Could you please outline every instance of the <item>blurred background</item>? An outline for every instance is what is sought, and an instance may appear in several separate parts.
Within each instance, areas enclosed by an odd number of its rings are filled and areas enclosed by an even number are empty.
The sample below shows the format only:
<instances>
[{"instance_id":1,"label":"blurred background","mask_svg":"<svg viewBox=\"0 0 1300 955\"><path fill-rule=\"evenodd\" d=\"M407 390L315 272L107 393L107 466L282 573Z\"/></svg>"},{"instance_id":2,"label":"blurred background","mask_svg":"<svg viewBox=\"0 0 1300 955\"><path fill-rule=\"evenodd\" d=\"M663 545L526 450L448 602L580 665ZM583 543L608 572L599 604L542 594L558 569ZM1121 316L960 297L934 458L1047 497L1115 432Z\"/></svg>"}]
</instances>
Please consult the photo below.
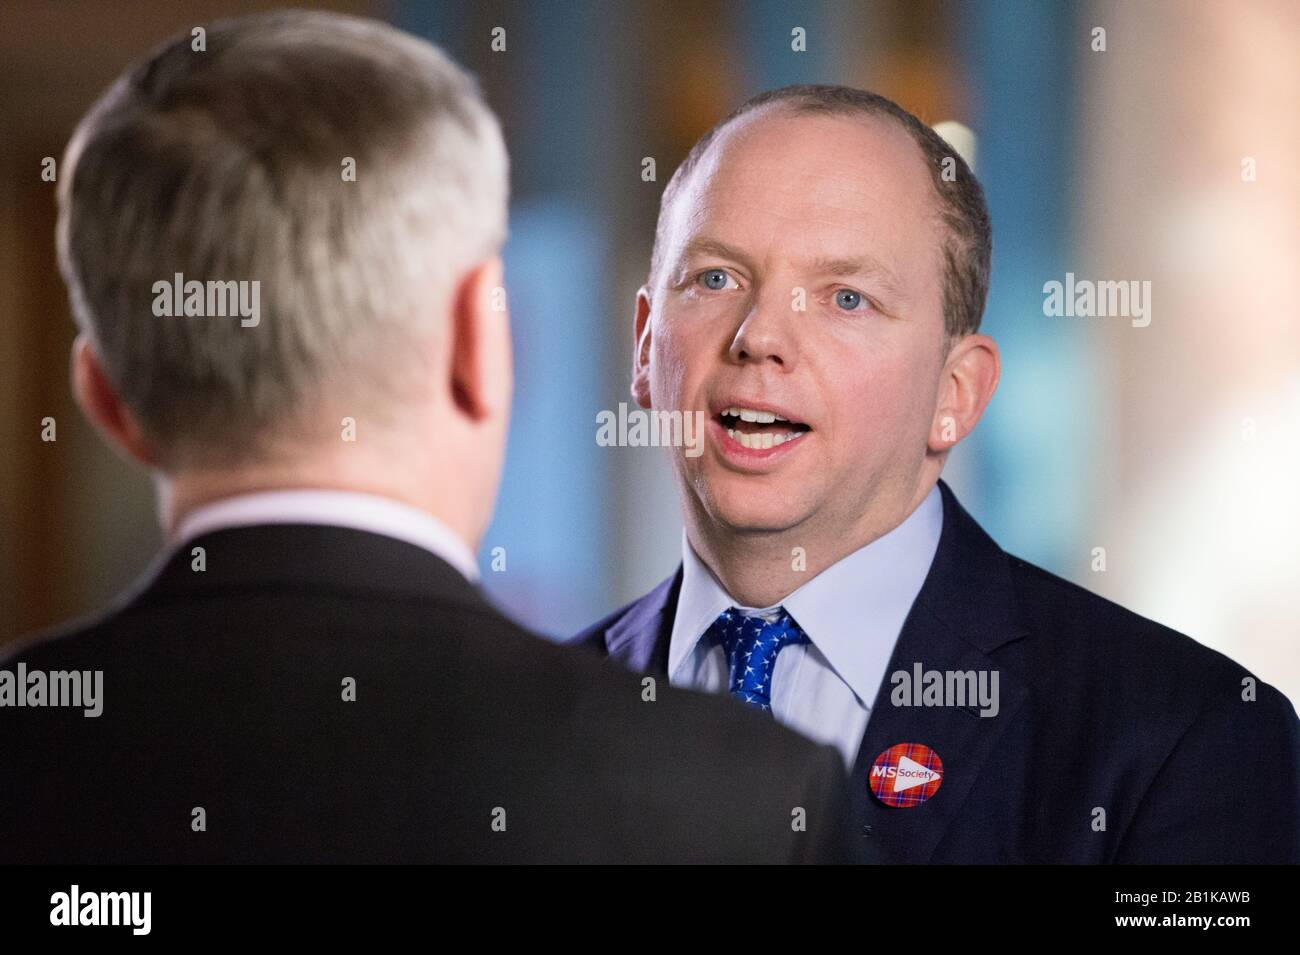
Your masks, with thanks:
<instances>
[{"instance_id":1,"label":"blurred background","mask_svg":"<svg viewBox=\"0 0 1300 955\"><path fill-rule=\"evenodd\" d=\"M1002 345L1003 383L977 433L952 455L945 475L967 507L1004 548L1223 651L1300 702L1300 343L1296 277L1300 254L1300 5L1292 2L870 2L486 2L317 3L312 6L377 16L437 42L478 75L505 128L514 170L507 276L516 346L516 406L501 500L482 552L486 588L508 612L549 635L562 638L648 589L675 569L681 534L667 460L660 450L597 447L596 414L628 400L633 297L645 276L660 191L695 139L742 100L765 88L800 82L840 82L893 97L928 122L959 121L974 133L977 172L987 190L995 231L993 287L983 329ZM216 18L284 4L163 0L130 4L7 2L0 8L0 640L97 608L141 573L159 542L148 478L104 449L75 410L66 384L73 327L54 258L54 185L41 180L42 159L59 156L79 116L129 61L169 35ZM1151 324L1137 328L1126 318L1046 318L1043 285L1070 272L1082 279L1152 282ZM39 440L44 417L57 420L57 442ZM491 572L487 554L505 547L505 572ZM656 159L657 181L641 180L643 157ZM493 28L505 28L506 50L491 50ZM806 30L806 51L791 49L794 29Z\"/></svg>"}]
</instances>

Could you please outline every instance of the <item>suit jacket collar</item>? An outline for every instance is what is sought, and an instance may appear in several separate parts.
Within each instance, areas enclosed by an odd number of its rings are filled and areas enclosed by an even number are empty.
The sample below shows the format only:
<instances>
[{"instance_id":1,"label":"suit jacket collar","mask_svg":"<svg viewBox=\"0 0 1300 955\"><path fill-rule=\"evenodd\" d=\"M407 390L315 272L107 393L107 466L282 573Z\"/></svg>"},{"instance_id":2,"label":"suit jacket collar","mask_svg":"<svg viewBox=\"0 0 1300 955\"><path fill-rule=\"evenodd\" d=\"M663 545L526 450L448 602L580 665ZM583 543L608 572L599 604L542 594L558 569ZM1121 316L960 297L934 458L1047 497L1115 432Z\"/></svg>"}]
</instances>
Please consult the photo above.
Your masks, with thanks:
<instances>
[{"instance_id":1,"label":"suit jacket collar","mask_svg":"<svg viewBox=\"0 0 1300 955\"><path fill-rule=\"evenodd\" d=\"M471 581L477 581L479 574L473 553L451 528L433 515L409 503L385 496L355 491L302 487L249 491L206 502L188 511L174 532L174 540L177 545L204 534L231 527L279 524L320 525L352 528L398 539L424 548L452 565Z\"/></svg>"},{"instance_id":2,"label":"suit jacket collar","mask_svg":"<svg viewBox=\"0 0 1300 955\"><path fill-rule=\"evenodd\" d=\"M311 524L265 524L224 528L204 534L162 552L122 601L164 599L237 588L289 587L435 600L490 610L490 605L480 591L446 561L420 546L380 534L346 527ZM202 570L197 562L196 548L202 548Z\"/></svg>"}]
</instances>

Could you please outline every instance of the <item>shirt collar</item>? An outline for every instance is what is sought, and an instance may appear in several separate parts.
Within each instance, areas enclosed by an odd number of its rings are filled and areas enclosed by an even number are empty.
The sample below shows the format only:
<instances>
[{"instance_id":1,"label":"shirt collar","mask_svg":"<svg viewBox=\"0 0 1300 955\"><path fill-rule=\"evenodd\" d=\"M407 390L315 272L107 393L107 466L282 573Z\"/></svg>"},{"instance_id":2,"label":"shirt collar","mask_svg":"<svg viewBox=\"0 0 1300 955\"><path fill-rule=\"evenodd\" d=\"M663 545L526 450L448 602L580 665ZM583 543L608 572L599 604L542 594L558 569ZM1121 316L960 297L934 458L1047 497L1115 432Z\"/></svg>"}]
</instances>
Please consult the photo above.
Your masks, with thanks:
<instances>
[{"instance_id":1,"label":"shirt collar","mask_svg":"<svg viewBox=\"0 0 1300 955\"><path fill-rule=\"evenodd\" d=\"M275 524L307 524L345 527L383 535L421 547L447 562L471 582L477 582L479 575L477 564L469 546L441 521L424 511L394 499L360 492L308 489L290 489L239 494L199 506L187 514L172 536L172 543L177 546L204 534L230 527Z\"/></svg>"},{"instance_id":2,"label":"shirt collar","mask_svg":"<svg viewBox=\"0 0 1300 955\"><path fill-rule=\"evenodd\" d=\"M919 505L898 527L838 561L773 606L784 606L835 671L866 705L871 705L904 622L932 564L942 530L943 502L937 484ZM704 634L720 613L733 605L747 613L763 612L774 608L746 608L731 598L683 535L683 578L670 640L668 670L671 675L692 655Z\"/></svg>"}]
</instances>

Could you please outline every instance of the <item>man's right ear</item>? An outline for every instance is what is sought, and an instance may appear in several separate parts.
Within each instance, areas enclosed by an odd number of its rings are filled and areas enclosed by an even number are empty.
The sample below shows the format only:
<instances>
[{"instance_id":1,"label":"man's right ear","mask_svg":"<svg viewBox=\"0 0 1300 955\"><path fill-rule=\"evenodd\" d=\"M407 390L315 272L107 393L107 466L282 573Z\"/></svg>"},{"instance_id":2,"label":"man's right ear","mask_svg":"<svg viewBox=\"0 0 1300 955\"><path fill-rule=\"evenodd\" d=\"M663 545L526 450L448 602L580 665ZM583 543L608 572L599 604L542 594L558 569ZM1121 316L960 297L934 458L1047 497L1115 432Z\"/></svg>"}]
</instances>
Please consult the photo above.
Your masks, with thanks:
<instances>
[{"instance_id":1,"label":"man's right ear","mask_svg":"<svg viewBox=\"0 0 1300 955\"><path fill-rule=\"evenodd\" d=\"M88 336L83 332L77 335L72 346L70 375L73 395L82 413L115 451L149 468L157 468L157 456L143 432L114 389Z\"/></svg>"},{"instance_id":2,"label":"man's right ear","mask_svg":"<svg viewBox=\"0 0 1300 955\"><path fill-rule=\"evenodd\" d=\"M638 405L649 410L651 406L650 375L651 329L650 320L651 305L647 287L643 286L637 292L634 323L635 331L634 358L633 362L631 392Z\"/></svg>"}]
</instances>

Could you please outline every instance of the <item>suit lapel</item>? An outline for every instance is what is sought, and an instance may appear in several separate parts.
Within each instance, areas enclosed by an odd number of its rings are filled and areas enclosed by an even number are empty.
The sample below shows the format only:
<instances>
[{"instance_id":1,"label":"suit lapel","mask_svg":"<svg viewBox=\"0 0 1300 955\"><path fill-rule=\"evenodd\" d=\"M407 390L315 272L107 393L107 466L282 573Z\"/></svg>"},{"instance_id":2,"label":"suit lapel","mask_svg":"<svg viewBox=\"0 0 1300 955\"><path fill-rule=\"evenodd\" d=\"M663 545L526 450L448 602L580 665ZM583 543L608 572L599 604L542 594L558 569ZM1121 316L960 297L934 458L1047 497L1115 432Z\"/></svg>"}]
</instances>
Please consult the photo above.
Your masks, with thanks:
<instances>
[{"instance_id":1,"label":"suit lapel","mask_svg":"<svg viewBox=\"0 0 1300 955\"><path fill-rule=\"evenodd\" d=\"M959 504L945 484L940 482L944 503L944 527L934 563L904 625L875 700L855 764L852 782L863 828L891 862L928 862L964 803L999 737L1016 717L1028 694L1024 682L992 657L993 652L1028 633L1019 621L1006 556ZM910 674L918 661L926 671L999 671L999 710L997 716L981 717L977 708L894 706L890 674L903 669ZM877 755L898 743L922 743L934 751L944 763L941 786L929 800L915 807L897 808L884 805L869 792L869 772Z\"/></svg>"},{"instance_id":2,"label":"suit lapel","mask_svg":"<svg viewBox=\"0 0 1300 955\"><path fill-rule=\"evenodd\" d=\"M677 572L636 603L610 627L605 636L606 653L633 672L666 676L671 634L683 573L680 564Z\"/></svg>"}]
</instances>

